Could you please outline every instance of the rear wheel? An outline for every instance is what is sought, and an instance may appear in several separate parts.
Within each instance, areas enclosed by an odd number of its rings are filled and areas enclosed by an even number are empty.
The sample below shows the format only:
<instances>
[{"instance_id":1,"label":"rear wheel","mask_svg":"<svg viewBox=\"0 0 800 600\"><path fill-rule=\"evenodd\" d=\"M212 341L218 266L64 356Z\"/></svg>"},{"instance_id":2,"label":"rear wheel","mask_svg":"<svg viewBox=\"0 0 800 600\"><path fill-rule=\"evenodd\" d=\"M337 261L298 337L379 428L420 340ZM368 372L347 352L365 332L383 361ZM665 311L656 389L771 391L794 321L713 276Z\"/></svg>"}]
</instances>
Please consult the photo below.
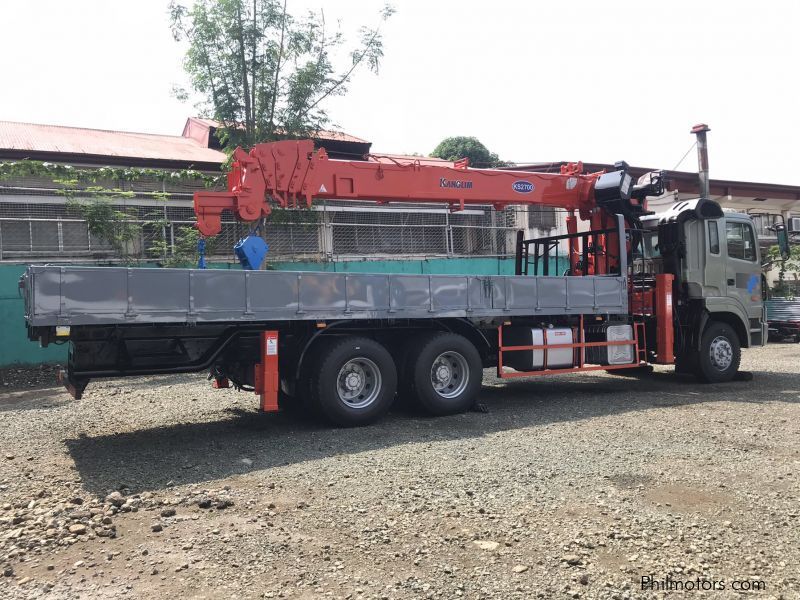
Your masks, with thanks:
<instances>
[{"instance_id":1,"label":"rear wheel","mask_svg":"<svg viewBox=\"0 0 800 600\"><path fill-rule=\"evenodd\" d=\"M718 383L730 381L735 377L739 367L741 355L740 343L737 335L731 326L725 323L712 321L707 326L702 336L700 350L694 357L694 370L700 380L709 383Z\"/></svg>"},{"instance_id":2,"label":"rear wheel","mask_svg":"<svg viewBox=\"0 0 800 600\"><path fill-rule=\"evenodd\" d=\"M404 377L407 381L411 392L423 409L434 415L454 414L468 410L475 401L480 390L482 378L482 363L479 355L472 343L462 336L450 333L433 333L421 335L413 340L412 346L416 348L415 352L407 357Z\"/></svg>"},{"instance_id":3,"label":"rear wheel","mask_svg":"<svg viewBox=\"0 0 800 600\"><path fill-rule=\"evenodd\" d=\"M373 340L360 337L347 337L324 342L315 353L317 360L311 362L314 369L309 378L309 392L312 403L327 419L341 426L355 426L368 424L378 419L388 410L395 396L397 381L396 369L393 359L385 348Z\"/></svg>"}]
</instances>

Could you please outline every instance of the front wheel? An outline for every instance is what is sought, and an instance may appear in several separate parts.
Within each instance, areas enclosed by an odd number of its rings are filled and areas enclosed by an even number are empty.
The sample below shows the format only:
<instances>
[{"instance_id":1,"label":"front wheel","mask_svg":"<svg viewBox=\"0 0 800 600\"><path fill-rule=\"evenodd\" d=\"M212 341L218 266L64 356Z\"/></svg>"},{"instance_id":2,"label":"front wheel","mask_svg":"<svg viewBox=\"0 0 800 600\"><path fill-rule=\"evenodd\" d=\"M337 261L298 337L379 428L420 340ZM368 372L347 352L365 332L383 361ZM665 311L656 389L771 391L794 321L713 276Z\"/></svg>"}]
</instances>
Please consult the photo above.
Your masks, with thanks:
<instances>
[{"instance_id":1,"label":"front wheel","mask_svg":"<svg viewBox=\"0 0 800 600\"><path fill-rule=\"evenodd\" d=\"M730 325L720 322L710 322L702 336L700 351L695 358L695 372L700 380L709 383L720 383L730 381L735 377L739 367L741 355L740 343L737 334Z\"/></svg>"},{"instance_id":2,"label":"front wheel","mask_svg":"<svg viewBox=\"0 0 800 600\"><path fill-rule=\"evenodd\" d=\"M412 392L423 409L434 415L447 415L466 411L474 404L480 390L482 379L482 362L479 354L472 343L460 335L449 333L422 334L414 340L415 354L409 357L406 372Z\"/></svg>"},{"instance_id":3,"label":"front wheel","mask_svg":"<svg viewBox=\"0 0 800 600\"><path fill-rule=\"evenodd\" d=\"M376 420L388 411L396 392L397 378L395 364L389 352L377 342L368 338L350 336L325 342L317 349L314 370L310 375L309 388L312 403L327 419L339 425L350 426L366 425Z\"/></svg>"}]
</instances>

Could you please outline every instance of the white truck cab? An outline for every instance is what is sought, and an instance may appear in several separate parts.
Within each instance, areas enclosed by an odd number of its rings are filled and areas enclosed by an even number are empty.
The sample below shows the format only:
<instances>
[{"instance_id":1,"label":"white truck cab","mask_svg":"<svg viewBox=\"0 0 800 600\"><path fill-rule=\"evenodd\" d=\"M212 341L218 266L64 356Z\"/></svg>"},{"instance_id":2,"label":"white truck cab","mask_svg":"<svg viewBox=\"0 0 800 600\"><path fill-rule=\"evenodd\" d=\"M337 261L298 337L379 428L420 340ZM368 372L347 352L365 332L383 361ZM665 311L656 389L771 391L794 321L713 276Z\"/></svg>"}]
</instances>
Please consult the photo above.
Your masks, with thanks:
<instances>
[{"instance_id":1,"label":"white truck cab","mask_svg":"<svg viewBox=\"0 0 800 600\"><path fill-rule=\"evenodd\" d=\"M642 255L652 260L655 271L675 274L674 299L676 319L676 351L678 367L693 372L710 381L720 381L732 377L738 367L741 349L766 344L768 330L763 301L763 281L759 249L753 223L747 214L721 208L716 202L702 199L677 202L665 211L640 219L645 230ZM715 335L706 335L711 327Z\"/></svg>"}]
</instances>

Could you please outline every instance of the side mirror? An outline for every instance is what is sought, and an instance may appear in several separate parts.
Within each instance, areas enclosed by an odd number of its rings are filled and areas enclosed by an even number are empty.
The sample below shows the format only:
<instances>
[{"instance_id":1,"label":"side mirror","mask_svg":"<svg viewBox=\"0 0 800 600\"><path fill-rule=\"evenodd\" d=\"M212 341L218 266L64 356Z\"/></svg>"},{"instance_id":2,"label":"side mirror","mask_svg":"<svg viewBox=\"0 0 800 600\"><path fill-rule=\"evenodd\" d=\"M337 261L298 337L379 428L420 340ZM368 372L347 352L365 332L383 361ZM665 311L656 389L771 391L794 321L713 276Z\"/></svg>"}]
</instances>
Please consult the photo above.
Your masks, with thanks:
<instances>
[{"instance_id":1,"label":"side mirror","mask_svg":"<svg viewBox=\"0 0 800 600\"><path fill-rule=\"evenodd\" d=\"M791 251L788 232L783 224L777 224L775 227L777 242L782 260L785 260L789 259Z\"/></svg>"}]
</instances>

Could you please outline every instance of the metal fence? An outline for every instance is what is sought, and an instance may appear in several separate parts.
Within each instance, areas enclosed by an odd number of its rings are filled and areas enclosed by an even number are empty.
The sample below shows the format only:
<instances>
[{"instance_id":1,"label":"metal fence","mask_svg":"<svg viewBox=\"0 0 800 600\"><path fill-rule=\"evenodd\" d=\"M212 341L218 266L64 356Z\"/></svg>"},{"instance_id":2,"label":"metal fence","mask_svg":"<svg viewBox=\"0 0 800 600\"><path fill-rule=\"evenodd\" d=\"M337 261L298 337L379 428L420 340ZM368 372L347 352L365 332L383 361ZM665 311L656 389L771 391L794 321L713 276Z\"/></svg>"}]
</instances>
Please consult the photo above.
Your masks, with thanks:
<instances>
[{"instance_id":1,"label":"metal fence","mask_svg":"<svg viewBox=\"0 0 800 600\"><path fill-rule=\"evenodd\" d=\"M559 222L557 210L546 207L513 207L498 211L490 206L470 207L465 211L452 212L445 206L426 204L376 206L370 203L347 201L326 201L307 210L274 210L262 228L262 234L270 246L268 261L299 260L330 261L362 258L493 257L514 256L516 231L522 228L531 234L548 235ZM191 203L192 186L151 182L147 184L108 184L135 193L132 197L114 200L115 209L126 216L117 225L128 228L129 237L122 246L113 244L96 234L79 212L71 208L57 189L46 187L47 181L6 181L0 182L0 261L50 261L73 260L104 262L123 261L169 260L193 251L194 214ZM237 241L249 232L249 225L235 221L224 213L221 234L209 241L207 254L210 259L233 260L232 248ZM152 196L153 192L170 194L168 199Z\"/></svg>"}]
</instances>

